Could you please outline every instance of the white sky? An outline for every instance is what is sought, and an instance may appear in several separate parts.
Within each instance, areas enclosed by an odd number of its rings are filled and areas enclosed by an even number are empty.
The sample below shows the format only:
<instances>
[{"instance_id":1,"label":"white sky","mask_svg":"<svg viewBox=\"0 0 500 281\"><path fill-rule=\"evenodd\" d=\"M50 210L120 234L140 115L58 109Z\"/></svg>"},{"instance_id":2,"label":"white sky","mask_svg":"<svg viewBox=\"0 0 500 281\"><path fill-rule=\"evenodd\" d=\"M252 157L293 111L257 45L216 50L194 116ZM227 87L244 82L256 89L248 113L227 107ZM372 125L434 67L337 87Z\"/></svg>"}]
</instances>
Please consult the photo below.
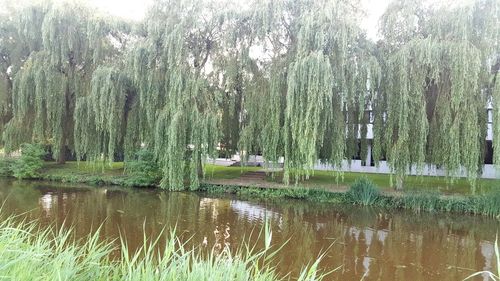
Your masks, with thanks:
<instances>
[{"instance_id":1,"label":"white sky","mask_svg":"<svg viewBox=\"0 0 500 281\"><path fill-rule=\"evenodd\" d=\"M378 30L378 21L384 12L391 1L392 0L361 0L362 5L364 9L367 14L366 18L363 19L361 23L361 27L366 30L368 38L375 40L379 37L377 36Z\"/></svg>"},{"instance_id":2,"label":"white sky","mask_svg":"<svg viewBox=\"0 0 500 281\"><path fill-rule=\"evenodd\" d=\"M134 20L138 21L142 19L144 16L148 6L152 3L152 0L84 0L91 4L91 5L96 6L104 10L112 15Z\"/></svg>"},{"instance_id":3,"label":"white sky","mask_svg":"<svg viewBox=\"0 0 500 281\"><path fill-rule=\"evenodd\" d=\"M148 5L151 4L152 0L85 0L92 5L100 8L113 15L138 21L144 17ZM367 32L368 37L372 39L377 39L378 24L378 20L385 10L387 6L392 0L361 0L363 7L367 14L367 18L363 19L361 25ZM234 0L238 2L242 0Z\"/></svg>"}]
</instances>

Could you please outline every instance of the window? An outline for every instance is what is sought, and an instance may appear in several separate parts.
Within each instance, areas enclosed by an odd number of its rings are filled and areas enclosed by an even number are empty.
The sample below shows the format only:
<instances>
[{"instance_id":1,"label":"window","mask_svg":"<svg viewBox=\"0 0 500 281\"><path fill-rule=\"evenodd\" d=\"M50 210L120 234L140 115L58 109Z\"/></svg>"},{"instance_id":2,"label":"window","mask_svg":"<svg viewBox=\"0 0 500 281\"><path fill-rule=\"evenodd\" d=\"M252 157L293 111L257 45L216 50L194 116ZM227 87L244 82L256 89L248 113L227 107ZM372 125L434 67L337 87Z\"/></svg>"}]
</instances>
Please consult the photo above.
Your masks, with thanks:
<instances>
[{"instance_id":1,"label":"window","mask_svg":"<svg viewBox=\"0 0 500 281\"><path fill-rule=\"evenodd\" d=\"M484 159L484 164L493 164L493 152L492 141L488 140L487 142L486 140L486 145Z\"/></svg>"}]
</instances>

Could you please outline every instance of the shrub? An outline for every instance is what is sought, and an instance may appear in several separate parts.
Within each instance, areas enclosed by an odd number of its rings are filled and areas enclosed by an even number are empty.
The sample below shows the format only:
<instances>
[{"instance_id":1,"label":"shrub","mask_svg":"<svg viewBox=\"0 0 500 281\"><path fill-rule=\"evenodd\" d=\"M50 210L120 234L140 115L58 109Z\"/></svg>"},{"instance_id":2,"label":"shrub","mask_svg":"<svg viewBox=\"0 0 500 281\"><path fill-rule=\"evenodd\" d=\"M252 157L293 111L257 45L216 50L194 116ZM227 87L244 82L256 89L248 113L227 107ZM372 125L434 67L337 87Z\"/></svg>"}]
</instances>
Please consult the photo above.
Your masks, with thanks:
<instances>
[{"instance_id":1,"label":"shrub","mask_svg":"<svg viewBox=\"0 0 500 281\"><path fill-rule=\"evenodd\" d=\"M46 153L42 146L38 144L22 144L21 147L21 155L14 163L12 169L13 174L15 177L20 179L35 178L39 177L39 171L43 166L43 162L42 157L46 156Z\"/></svg>"},{"instance_id":2,"label":"shrub","mask_svg":"<svg viewBox=\"0 0 500 281\"><path fill-rule=\"evenodd\" d=\"M0 177L9 177L13 176L13 168L15 161L15 159L14 158L2 157L0 159Z\"/></svg>"},{"instance_id":3,"label":"shrub","mask_svg":"<svg viewBox=\"0 0 500 281\"><path fill-rule=\"evenodd\" d=\"M366 206L375 204L381 197L380 192L377 186L372 182L366 178L363 177L356 180L349 190L346 195L348 201L352 203Z\"/></svg>"},{"instance_id":4,"label":"shrub","mask_svg":"<svg viewBox=\"0 0 500 281\"><path fill-rule=\"evenodd\" d=\"M146 149L142 149L137 152L133 161L128 162L126 167L126 171L129 176L125 181L125 184L129 186L152 186L158 184L161 178L161 174L160 169L154 158L154 156L152 152Z\"/></svg>"}]
</instances>

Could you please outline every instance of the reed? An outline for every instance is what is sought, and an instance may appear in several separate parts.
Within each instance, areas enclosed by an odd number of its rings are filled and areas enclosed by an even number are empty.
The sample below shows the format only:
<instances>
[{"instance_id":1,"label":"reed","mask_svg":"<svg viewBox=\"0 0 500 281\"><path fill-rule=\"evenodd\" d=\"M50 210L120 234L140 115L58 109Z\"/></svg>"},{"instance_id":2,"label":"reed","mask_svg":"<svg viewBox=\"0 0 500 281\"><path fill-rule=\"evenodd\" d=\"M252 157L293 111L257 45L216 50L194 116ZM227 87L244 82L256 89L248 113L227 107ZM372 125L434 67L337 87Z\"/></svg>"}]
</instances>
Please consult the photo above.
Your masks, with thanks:
<instances>
[{"instance_id":1,"label":"reed","mask_svg":"<svg viewBox=\"0 0 500 281\"><path fill-rule=\"evenodd\" d=\"M471 197L469 201L469 205L470 213L478 214L487 216L496 217L500 218L500 191L496 191L486 195L482 195Z\"/></svg>"},{"instance_id":2,"label":"reed","mask_svg":"<svg viewBox=\"0 0 500 281\"><path fill-rule=\"evenodd\" d=\"M381 196L380 192L378 188L374 183L367 179L368 178L363 177L356 180L350 188L346 194L346 199L352 203L361 205L365 206L374 205L379 201Z\"/></svg>"},{"instance_id":3,"label":"reed","mask_svg":"<svg viewBox=\"0 0 500 281\"><path fill-rule=\"evenodd\" d=\"M267 226L265 232L265 250L254 252L252 247L245 246L234 254L227 247L221 251L203 251L202 247L189 250L171 233L164 246L159 246L159 238L151 240L144 236L144 245L132 253L123 238L120 246L116 247L110 242L102 242L98 231L79 241L74 241L71 229L63 228L59 231L48 229L41 229L35 222L18 222L18 219L10 217L0 222L0 279L11 280L73 280L77 281L124 280L246 280L266 281L271 280L282 280L271 265L269 257L274 255L270 251L272 234ZM321 280L324 276L317 271L318 261L302 271L298 280ZM121 251L121 257L110 259L111 252Z\"/></svg>"},{"instance_id":4,"label":"reed","mask_svg":"<svg viewBox=\"0 0 500 281\"><path fill-rule=\"evenodd\" d=\"M400 198L401 202L402 208L412 210L418 213L423 211L428 212L434 212L439 210L443 203L439 198L439 194L430 192L409 192Z\"/></svg>"}]
</instances>

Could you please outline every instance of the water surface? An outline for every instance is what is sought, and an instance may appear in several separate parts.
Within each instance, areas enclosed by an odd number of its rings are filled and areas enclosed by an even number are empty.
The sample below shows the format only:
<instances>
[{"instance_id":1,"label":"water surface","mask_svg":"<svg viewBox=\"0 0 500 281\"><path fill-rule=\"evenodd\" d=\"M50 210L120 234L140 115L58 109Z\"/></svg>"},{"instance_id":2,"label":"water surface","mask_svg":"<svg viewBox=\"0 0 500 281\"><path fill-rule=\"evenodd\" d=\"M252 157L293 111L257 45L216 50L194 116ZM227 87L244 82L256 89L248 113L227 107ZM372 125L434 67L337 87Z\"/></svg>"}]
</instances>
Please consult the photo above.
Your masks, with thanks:
<instances>
[{"instance_id":1,"label":"water surface","mask_svg":"<svg viewBox=\"0 0 500 281\"><path fill-rule=\"evenodd\" d=\"M0 199L4 204L2 211L3 215L26 213L31 219L37 219L42 225L73 225L75 236L83 237L102 224L102 239L115 239L123 235L132 249L142 245L144 232L150 237L156 237L165 229L176 227L177 234L190 246L201 247L206 239L208 248L230 247L234 250L245 241L258 245L264 245L258 233L263 227L266 217L271 221L273 233L273 244L278 245L287 242L277 257L279 272L284 275L290 271L292 279L304 265L310 263L322 253L326 253L320 267L325 270L339 269L330 275L327 280L408 280L461 280L476 271L489 270L495 267L494 244L495 235L500 225L497 220L489 218L446 214L423 214L348 206L336 206L292 200L281 200L274 202L238 200L232 197L216 197L212 195L199 193L167 192L161 190L72 186L70 187L52 183L0 180ZM479 277L475 280L487 279Z\"/></svg>"}]
</instances>

